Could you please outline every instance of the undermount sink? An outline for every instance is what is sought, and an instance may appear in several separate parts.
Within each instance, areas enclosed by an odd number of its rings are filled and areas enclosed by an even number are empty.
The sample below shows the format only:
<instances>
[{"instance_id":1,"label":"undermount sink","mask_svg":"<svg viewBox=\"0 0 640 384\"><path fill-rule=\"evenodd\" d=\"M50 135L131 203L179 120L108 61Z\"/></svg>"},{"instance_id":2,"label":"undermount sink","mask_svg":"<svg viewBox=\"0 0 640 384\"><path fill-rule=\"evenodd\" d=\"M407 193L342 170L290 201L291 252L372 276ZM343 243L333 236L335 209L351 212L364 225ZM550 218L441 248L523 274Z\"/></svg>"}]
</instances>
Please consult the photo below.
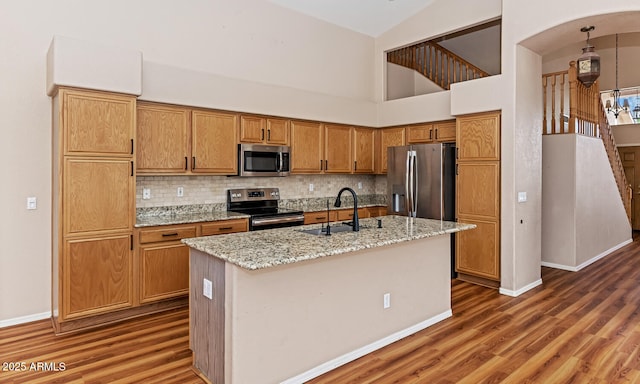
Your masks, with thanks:
<instances>
[{"instance_id":1,"label":"undermount sink","mask_svg":"<svg viewBox=\"0 0 640 384\"><path fill-rule=\"evenodd\" d=\"M331 225L330 234L344 232L352 232L353 230L352 226L344 223L339 223ZM320 236L326 236L326 226L322 226L324 227L301 230L297 230L300 232ZM360 225L360 230L367 228L367 227Z\"/></svg>"}]
</instances>

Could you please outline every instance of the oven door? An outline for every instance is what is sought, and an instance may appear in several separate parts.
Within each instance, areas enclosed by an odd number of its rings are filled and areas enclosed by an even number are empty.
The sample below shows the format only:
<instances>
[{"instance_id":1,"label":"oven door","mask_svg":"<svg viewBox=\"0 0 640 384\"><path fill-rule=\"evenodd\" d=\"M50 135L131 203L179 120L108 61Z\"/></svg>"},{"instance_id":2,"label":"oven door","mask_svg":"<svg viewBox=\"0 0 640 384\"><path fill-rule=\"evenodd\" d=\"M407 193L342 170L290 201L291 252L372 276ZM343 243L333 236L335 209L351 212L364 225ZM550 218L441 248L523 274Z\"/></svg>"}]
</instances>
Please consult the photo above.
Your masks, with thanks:
<instances>
[{"instance_id":1,"label":"oven door","mask_svg":"<svg viewBox=\"0 0 640 384\"><path fill-rule=\"evenodd\" d=\"M294 214L296 215L286 215L268 216L252 217L250 221L250 231L278 228L296 226L303 225L304 221L304 215Z\"/></svg>"},{"instance_id":2,"label":"oven door","mask_svg":"<svg viewBox=\"0 0 640 384\"><path fill-rule=\"evenodd\" d=\"M238 154L239 165L238 163L239 176L287 176L289 173L289 147L285 146L274 146L246 144L240 144Z\"/></svg>"}]
</instances>

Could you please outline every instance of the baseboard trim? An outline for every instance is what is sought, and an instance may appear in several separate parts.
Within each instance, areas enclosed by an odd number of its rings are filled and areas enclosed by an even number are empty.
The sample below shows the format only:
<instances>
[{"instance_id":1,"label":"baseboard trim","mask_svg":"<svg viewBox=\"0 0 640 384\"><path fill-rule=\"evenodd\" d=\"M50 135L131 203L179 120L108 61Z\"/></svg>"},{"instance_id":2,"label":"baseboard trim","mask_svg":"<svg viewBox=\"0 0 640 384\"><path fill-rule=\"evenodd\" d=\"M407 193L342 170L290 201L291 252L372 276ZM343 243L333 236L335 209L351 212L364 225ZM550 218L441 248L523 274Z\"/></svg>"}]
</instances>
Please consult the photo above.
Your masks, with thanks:
<instances>
[{"instance_id":1,"label":"baseboard trim","mask_svg":"<svg viewBox=\"0 0 640 384\"><path fill-rule=\"evenodd\" d=\"M410 327L390 335L386 337L329 361L289 379L281 382L281 384L301 384L319 376L347 363L355 360L363 356L386 346L407 336L411 335L452 316L452 311L449 310Z\"/></svg>"},{"instance_id":2,"label":"baseboard trim","mask_svg":"<svg viewBox=\"0 0 640 384\"><path fill-rule=\"evenodd\" d=\"M0 320L0 328L32 322L50 318L52 316L51 312L43 312L39 313L20 317L4 320Z\"/></svg>"},{"instance_id":3,"label":"baseboard trim","mask_svg":"<svg viewBox=\"0 0 640 384\"><path fill-rule=\"evenodd\" d=\"M505 295L513 297L516 297L542 284L542 279L539 279L529 284L524 287L514 291L513 290L509 290L501 287L499 290L499 293Z\"/></svg>"},{"instance_id":4,"label":"baseboard trim","mask_svg":"<svg viewBox=\"0 0 640 384\"><path fill-rule=\"evenodd\" d=\"M569 271L573 272L577 272L607 256L612 253L621 248L633 242L633 239L628 239L603 252L584 262L577 266L570 266L559 264L541 261L541 265L547 267Z\"/></svg>"}]
</instances>

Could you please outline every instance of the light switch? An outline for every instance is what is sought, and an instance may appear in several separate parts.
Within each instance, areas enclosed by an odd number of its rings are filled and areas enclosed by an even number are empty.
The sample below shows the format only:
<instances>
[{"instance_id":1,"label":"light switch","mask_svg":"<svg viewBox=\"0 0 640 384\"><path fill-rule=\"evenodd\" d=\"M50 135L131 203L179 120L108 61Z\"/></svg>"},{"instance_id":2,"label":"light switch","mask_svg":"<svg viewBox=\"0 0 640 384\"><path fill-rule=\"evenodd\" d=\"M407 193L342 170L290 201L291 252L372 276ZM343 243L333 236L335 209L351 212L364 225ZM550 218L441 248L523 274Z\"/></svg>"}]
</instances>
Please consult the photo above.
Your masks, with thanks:
<instances>
[{"instance_id":1,"label":"light switch","mask_svg":"<svg viewBox=\"0 0 640 384\"><path fill-rule=\"evenodd\" d=\"M29 210L33 210L37 209L37 198L35 197L27 197L27 209Z\"/></svg>"},{"instance_id":2,"label":"light switch","mask_svg":"<svg viewBox=\"0 0 640 384\"><path fill-rule=\"evenodd\" d=\"M527 200L527 193L525 192L518 192L518 201L519 203L526 202Z\"/></svg>"},{"instance_id":3,"label":"light switch","mask_svg":"<svg viewBox=\"0 0 640 384\"><path fill-rule=\"evenodd\" d=\"M205 278L203 280L203 295L208 298L211 299L212 299L212 282L209 280Z\"/></svg>"}]
</instances>

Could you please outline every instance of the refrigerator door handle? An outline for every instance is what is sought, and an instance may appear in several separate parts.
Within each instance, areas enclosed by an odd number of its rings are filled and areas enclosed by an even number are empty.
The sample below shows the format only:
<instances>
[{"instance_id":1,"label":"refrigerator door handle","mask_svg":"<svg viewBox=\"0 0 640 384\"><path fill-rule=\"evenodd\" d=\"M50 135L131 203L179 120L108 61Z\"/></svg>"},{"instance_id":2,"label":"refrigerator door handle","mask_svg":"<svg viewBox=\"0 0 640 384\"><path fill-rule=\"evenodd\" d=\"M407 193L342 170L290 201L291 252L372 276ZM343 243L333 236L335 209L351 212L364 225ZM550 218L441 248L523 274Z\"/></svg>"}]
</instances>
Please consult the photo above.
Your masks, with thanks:
<instances>
[{"instance_id":1,"label":"refrigerator door handle","mask_svg":"<svg viewBox=\"0 0 640 384\"><path fill-rule=\"evenodd\" d=\"M409 188L409 179L411 176L411 151L407 151L407 162L405 170L404 179L404 204L407 208L407 212L408 216L411 216L411 209L412 205L411 200L411 195L412 191Z\"/></svg>"},{"instance_id":2,"label":"refrigerator door handle","mask_svg":"<svg viewBox=\"0 0 640 384\"><path fill-rule=\"evenodd\" d=\"M418 200L419 193L418 188L419 188L418 177L419 173L417 159L417 155L416 151L412 151L412 163L413 161L412 169L413 175L414 185L412 189L413 203L413 216L417 218Z\"/></svg>"}]
</instances>

